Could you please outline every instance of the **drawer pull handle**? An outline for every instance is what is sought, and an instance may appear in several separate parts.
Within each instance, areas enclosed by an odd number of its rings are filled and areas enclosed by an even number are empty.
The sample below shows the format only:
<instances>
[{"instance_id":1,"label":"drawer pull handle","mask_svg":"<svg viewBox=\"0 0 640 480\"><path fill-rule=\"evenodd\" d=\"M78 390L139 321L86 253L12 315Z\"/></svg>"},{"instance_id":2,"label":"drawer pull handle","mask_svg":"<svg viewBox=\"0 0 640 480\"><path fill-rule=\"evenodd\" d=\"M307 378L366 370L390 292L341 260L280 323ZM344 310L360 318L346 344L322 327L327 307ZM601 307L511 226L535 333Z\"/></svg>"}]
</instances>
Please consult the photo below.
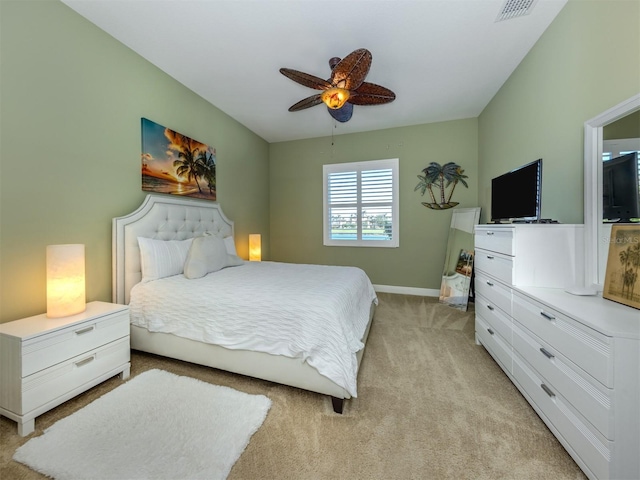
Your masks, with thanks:
<instances>
[{"instance_id":1,"label":"drawer pull handle","mask_svg":"<svg viewBox=\"0 0 640 480\"><path fill-rule=\"evenodd\" d=\"M488 235L494 235L494 232L489 232L491 231L485 233Z\"/></svg>"},{"instance_id":2,"label":"drawer pull handle","mask_svg":"<svg viewBox=\"0 0 640 480\"><path fill-rule=\"evenodd\" d=\"M544 384L541 384L541 387L549 397L555 397L555 393L548 387Z\"/></svg>"},{"instance_id":3,"label":"drawer pull handle","mask_svg":"<svg viewBox=\"0 0 640 480\"><path fill-rule=\"evenodd\" d=\"M493 260L494 258L494 256L487 256L486 258L490 260Z\"/></svg>"},{"instance_id":4,"label":"drawer pull handle","mask_svg":"<svg viewBox=\"0 0 640 480\"><path fill-rule=\"evenodd\" d=\"M492 287L495 285L491 282L487 281L486 284L491 287Z\"/></svg>"},{"instance_id":5,"label":"drawer pull handle","mask_svg":"<svg viewBox=\"0 0 640 480\"><path fill-rule=\"evenodd\" d=\"M491 311L495 310L494 309L494 307L490 305L487 305L487 308Z\"/></svg>"},{"instance_id":6,"label":"drawer pull handle","mask_svg":"<svg viewBox=\"0 0 640 480\"><path fill-rule=\"evenodd\" d=\"M543 311L542 312L541 310L540 315L549 320L555 320L555 316L554 316Z\"/></svg>"},{"instance_id":7,"label":"drawer pull handle","mask_svg":"<svg viewBox=\"0 0 640 480\"><path fill-rule=\"evenodd\" d=\"M487 330L489 334L494 335L494 331L489 328Z\"/></svg>"},{"instance_id":8,"label":"drawer pull handle","mask_svg":"<svg viewBox=\"0 0 640 480\"><path fill-rule=\"evenodd\" d=\"M90 363L94 360L95 360L95 356L92 356L75 363L76 368L77 367L81 367Z\"/></svg>"},{"instance_id":9,"label":"drawer pull handle","mask_svg":"<svg viewBox=\"0 0 640 480\"><path fill-rule=\"evenodd\" d=\"M95 328L95 326L93 325L76 331L75 332L76 335L82 335L90 332L94 330Z\"/></svg>"},{"instance_id":10,"label":"drawer pull handle","mask_svg":"<svg viewBox=\"0 0 640 480\"><path fill-rule=\"evenodd\" d=\"M541 347L540 350L541 353L547 357L547 358L552 359L554 358L554 355L549 352L543 347Z\"/></svg>"}]
</instances>

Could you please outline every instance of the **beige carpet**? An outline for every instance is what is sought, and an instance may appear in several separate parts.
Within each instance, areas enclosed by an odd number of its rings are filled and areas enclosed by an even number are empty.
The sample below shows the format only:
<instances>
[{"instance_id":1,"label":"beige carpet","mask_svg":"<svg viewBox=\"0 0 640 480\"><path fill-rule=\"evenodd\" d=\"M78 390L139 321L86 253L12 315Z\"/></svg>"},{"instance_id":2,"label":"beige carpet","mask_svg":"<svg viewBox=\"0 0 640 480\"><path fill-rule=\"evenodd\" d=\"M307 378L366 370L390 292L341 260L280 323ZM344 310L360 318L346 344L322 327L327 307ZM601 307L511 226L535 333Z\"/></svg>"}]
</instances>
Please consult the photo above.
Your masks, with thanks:
<instances>
[{"instance_id":1,"label":"beige carpet","mask_svg":"<svg viewBox=\"0 0 640 480\"><path fill-rule=\"evenodd\" d=\"M155 356L132 352L132 376L154 367L254 394L266 394L273 402L269 415L231 471L229 479L493 479L582 479L586 477L484 349L473 342L473 307L467 314L437 303L437 299L401 295L381 294L359 377L359 397L346 403L344 415L333 414L330 400L324 396ZM35 479L44 477L11 459L16 448L27 440L17 436L15 423L3 417L0 421L0 479ZM36 419L36 434L122 383L114 378Z\"/></svg>"}]
</instances>

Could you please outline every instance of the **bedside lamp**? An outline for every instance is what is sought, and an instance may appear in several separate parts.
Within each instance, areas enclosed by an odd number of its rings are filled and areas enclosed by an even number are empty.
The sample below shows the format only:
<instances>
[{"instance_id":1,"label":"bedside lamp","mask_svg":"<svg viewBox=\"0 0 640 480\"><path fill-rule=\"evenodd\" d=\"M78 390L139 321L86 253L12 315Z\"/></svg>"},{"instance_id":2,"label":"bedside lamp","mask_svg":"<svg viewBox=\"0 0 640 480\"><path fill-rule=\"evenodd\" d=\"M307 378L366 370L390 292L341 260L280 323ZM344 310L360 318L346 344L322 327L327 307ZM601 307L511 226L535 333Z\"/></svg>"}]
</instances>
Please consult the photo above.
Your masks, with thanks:
<instances>
[{"instance_id":1,"label":"bedside lamp","mask_svg":"<svg viewBox=\"0 0 640 480\"><path fill-rule=\"evenodd\" d=\"M261 261L261 234L249 234L249 261Z\"/></svg>"},{"instance_id":2,"label":"bedside lamp","mask_svg":"<svg viewBox=\"0 0 640 480\"><path fill-rule=\"evenodd\" d=\"M85 282L85 246L81 244L69 244L65 245L50 245L46 247L47 285L47 317L56 318L68 316L83 312L86 307Z\"/></svg>"}]
</instances>

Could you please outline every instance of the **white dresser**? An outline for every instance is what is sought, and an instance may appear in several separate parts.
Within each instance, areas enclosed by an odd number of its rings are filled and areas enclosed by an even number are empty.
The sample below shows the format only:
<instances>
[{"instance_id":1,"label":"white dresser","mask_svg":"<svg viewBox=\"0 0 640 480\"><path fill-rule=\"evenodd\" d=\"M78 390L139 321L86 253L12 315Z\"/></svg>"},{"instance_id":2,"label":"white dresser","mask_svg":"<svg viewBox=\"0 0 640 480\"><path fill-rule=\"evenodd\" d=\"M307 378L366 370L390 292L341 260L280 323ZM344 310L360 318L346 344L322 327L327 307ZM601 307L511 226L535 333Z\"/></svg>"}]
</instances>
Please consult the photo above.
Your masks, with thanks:
<instances>
[{"instance_id":1,"label":"white dresser","mask_svg":"<svg viewBox=\"0 0 640 480\"><path fill-rule=\"evenodd\" d=\"M640 311L596 296L575 296L564 292L581 273L576 260L581 258L582 225L477 225L475 239L476 341L486 348L590 479L640 479Z\"/></svg>"},{"instance_id":2,"label":"white dresser","mask_svg":"<svg viewBox=\"0 0 640 480\"><path fill-rule=\"evenodd\" d=\"M47 318L45 314L0 324L0 414L18 422L18 433L23 437L34 431L36 417L105 380L120 373L124 380L130 374L130 332L128 307L104 302L90 302L83 313L63 318Z\"/></svg>"}]
</instances>

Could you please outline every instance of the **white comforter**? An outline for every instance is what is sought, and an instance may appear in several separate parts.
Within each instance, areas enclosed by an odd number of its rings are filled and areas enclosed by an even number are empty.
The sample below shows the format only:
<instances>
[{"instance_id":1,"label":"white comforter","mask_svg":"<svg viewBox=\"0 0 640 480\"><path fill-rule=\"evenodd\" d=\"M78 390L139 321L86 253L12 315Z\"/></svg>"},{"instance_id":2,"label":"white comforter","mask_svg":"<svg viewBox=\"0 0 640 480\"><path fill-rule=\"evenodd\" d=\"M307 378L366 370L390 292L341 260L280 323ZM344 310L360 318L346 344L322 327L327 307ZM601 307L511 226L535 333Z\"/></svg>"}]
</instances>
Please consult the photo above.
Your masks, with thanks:
<instances>
[{"instance_id":1,"label":"white comforter","mask_svg":"<svg viewBox=\"0 0 640 480\"><path fill-rule=\"evenodd\" d=\"M368 323L371 303L378 300L368 276L360 268L261 262L248 262L241 266L227 268L193 281L179 275L136 285L132 290L130 304L131 323L154 332L162 332L233 349L246 349L303 359L314 368L356 397L357 360L356 353L364 347L361 339Z\"/></svg>"}]
</instances>

